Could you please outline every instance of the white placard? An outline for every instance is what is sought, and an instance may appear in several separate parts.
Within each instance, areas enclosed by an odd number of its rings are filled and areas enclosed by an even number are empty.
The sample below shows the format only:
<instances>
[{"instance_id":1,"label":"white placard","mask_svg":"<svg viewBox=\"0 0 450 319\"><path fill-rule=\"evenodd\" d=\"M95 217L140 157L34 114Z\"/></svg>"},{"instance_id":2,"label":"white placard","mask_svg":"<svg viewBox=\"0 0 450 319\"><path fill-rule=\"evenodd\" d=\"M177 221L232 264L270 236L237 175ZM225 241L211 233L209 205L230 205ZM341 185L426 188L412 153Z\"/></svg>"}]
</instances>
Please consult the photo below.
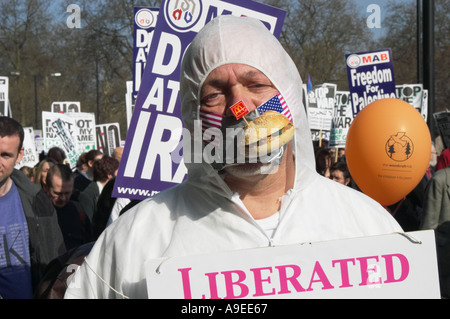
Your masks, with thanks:
<instances>
[{"instance_id":1,"label":"white placard","mask_svg":"<svg viewBox=\"0 0 450 319\"><path fill-rule=\"evenodd\" d=\"M121 146L120 123L108 123L96 125L96 129L97 147L101 152L107 155L112 156L115 148Z\"/></svg>"},{"instance_id":2,"label":"white placard","mask_svg":"<svg viewBox=\"0 0 450 319\"><path fill-rule=\"evenodd\" d=\"M77 139L77 132L76 128L75 119L65 114L56 113L52 112L42 112L42 132L44 139L44 148L46 152L53 147L58 147L62 148L62 143L60 137L56 133L52 124L59 119L62 120L74 143L76 143Z\"/></svg>"},{"instance_id":3,"label":"white placard","mask_svg":"<svg viewBox=\"0 0 450 319\"><path fill-rule=\"evenodd\" d=\"M440 298L439 284L434 231L422 231L403 234L396 234L314 243L226 252L204 255L154 259L147 261L146 265L148 294L151 299L202 299L275 298Z\"/></svg>"},{"instance_id":4,"label":"white placard","mask_svg":"<svg viewBox=\"0 0 450 319\"><path fill-rule=\"evenodd\" d=\"M75 131L77 148L78 154L82 154L91 150L97 149L97 143L95 113L75 112L70 112L65 114L74 119L75 123Z\"/></svg>"},{"instance_id":5,"label":"white placard","mask_svg":"<svg viewBox=\"0 0 450 319\"><path fill-rule=\"evenodd\" d=\"M0 116L7 116L11 117L11 114L8 114L9 104L9 78L7 77L0 76Z\"/></svg>"},{"instance_id":6,"label":"white placard","mask_svg":"<svg viewBox=\"0 0 450 319\"><path fill-rule=\"evenodd\" d=\"M63 114L66 113L77 112L81 112L81 109L80 102L53 102L51 106L51 112Z\"/></svg>"},{"instance_id":7,"label":"white placard","mask_svg":"<svg viewBox=\"0 0 450 319\"><path fill-rule=\"evenodd\" d=\"M15 168L18 169L24 166L33 167L37 164L39 163L39 158L36 149L34 137L34 129L31 127L24 127L24 142L23 140L24 155L21 162L15 165Z\"/></svg>"}]
</instances>

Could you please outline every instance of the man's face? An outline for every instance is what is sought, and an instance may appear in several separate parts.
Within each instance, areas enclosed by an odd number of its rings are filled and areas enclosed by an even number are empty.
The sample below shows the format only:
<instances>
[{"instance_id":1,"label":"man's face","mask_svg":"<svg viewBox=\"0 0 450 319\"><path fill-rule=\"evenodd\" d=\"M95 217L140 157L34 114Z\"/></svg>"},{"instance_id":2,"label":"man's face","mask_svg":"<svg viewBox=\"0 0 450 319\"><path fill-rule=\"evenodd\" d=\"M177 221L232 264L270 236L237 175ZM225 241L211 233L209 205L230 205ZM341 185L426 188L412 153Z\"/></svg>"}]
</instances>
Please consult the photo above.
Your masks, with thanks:
<instances>
[{"instance_id":1,"label":"man's face","mask_svg":"<svg viewBox=\"0 0 450 319\"><path fill-rule=\"evenodd\" d=\"M344 172L338 169L334 170L329 174L331 175L330 178L335 181L344 185L348 185L350 183L350 179L344 177Z\"/></svg>"},{"instance_id":2,"label":"man's face","mask_svg":"<svg viewBox=\"0 0 450 319\"><path fill-rule=\"evenodd\" d=\"M23 148L19 151L20 140L19 136L15 135L11 136L0 137L0 185L3 185L5 182L11 175L14 169L16 163L18 163L22 160L24 153Z\"/></svg>"},{"instance_id":3,"label":"man's face","mask_svg":"<svg viewBox=\"0 0 450 319\"><path fill-rule=\"evenodd\" d=\"M230 109L231 106L240 101L244 102L251 113L263 103L274 96L278 91L269 79L261 72L253 67L242 64L227 64L219 67L212 71L207 78L201 90L201 110L206 112L213 113L224 116L232 116Z\"/></svg>"},{"instance_id":4,"label":"man's face","mask_svg":"<svg viewBox=\"0 0 450 319\"><path fill-rule=\"evenodd\" d=\"M63 182L61 176L54 175L52 178L52 185L47 185L48 189L47 188L47 193L52 202L55 207L59 208L63 208L67 203L69 201L73 191L73 180Z\"/></svg>"},{"instance_id":5,"label":"man's face","mask_svg":"<svg viewBox=\"0 0 450 319\"><path fill-rule=\"evenodd\" d=\"M201 103L200 108L202 112L212 113L227 117L233 116L230 107L240 101L243 101L250 113L254 111L262 104L271 98L279 92L272 82L260 71L250 66L242 64L227 64L219 67L213 70L208 76L201 90ZM238 174L248 176L258 175L268 170L263 168L272 164L253 163L255 164L246 164L228 167L226 171L233 175Z\"/></svg>"}]
</instances>

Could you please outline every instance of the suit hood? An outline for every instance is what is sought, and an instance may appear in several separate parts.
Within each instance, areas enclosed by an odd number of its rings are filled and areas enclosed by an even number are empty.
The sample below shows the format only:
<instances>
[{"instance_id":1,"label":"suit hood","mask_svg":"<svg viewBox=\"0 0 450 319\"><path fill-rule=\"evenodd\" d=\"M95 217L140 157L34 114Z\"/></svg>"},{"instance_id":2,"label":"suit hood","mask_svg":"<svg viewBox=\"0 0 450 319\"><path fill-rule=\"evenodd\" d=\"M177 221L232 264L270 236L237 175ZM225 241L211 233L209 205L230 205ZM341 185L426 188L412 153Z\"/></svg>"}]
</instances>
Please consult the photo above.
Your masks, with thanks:
<instances>
[{"instance_id":1,"label":"suit hood","mask_svg":"<svg viewBox=\"0 0 450 319\"><path fill-rule=\"evenodd\" d=\"M191 138L184 141L184 145L191 150L190 154L184 156L189 178L201 178L204 182L212 177L217 177L218 173L210 165L202 161L202 149L196 148L194 139L196 130L201 132L200 111L201 89L203 84L210 73L218 67L228 64L244 64L255 68L267 76L285 99L292 116L292 121L295 128L295 134L293 147L295 155L296 169L296 188L301 187L315 171L315 161L308 120L302 98L302 80L295 64L279 42L259 20L247 17L236 17L227 15L215 18L198 33L185 53L181 67L180 92L182 117L186 128L189 130Z\"/></svg>"}]
</instances>

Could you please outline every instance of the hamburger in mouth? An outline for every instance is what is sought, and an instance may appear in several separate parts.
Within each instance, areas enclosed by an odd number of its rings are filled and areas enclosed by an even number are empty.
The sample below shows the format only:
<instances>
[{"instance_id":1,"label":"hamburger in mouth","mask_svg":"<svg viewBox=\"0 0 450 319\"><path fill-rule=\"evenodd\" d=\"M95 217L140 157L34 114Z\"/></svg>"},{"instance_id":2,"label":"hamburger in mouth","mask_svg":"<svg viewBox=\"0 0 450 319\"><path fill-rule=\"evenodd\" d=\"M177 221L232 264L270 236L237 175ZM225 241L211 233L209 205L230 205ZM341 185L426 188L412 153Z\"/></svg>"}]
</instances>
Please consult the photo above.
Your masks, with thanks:
<instances>
[{"instance_id":1,"label":"hamburger in mouth","mask_svg":"<svg viewBox=\"0 0 450 319\"><path fill-rule=\"evenodd\" d=\"M295 130L293 125L287 117L275 111L267 111L244 127L245 147L245 154L246 158L251 158L262 157L280 149L282 147L288 143L293 139Z\"/></svg>"}]
</instances>

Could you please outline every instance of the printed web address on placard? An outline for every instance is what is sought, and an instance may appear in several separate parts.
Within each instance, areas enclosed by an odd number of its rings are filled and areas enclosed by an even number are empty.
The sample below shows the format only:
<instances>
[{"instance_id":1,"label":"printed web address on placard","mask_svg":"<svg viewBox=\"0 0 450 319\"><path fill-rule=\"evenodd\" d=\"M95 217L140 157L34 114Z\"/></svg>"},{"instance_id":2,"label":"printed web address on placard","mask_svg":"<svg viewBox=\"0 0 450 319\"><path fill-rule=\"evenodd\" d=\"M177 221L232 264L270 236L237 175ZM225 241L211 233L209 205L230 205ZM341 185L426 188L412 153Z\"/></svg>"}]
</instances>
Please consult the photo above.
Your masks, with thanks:
<instances>
[{"instance_id":1,"label":"printed web address on placard","mask_svg":"<svg viewBox=\"0 0 450 319\"><path fill-rule=\"evenodd\" d=\"M136 188L122 187L118 187L118 192L119 194L130 195L137 195L146 197L150 197L155 195L159 193L158 191L152 191L145 189Z\"/></svg>"}]
</instances>

